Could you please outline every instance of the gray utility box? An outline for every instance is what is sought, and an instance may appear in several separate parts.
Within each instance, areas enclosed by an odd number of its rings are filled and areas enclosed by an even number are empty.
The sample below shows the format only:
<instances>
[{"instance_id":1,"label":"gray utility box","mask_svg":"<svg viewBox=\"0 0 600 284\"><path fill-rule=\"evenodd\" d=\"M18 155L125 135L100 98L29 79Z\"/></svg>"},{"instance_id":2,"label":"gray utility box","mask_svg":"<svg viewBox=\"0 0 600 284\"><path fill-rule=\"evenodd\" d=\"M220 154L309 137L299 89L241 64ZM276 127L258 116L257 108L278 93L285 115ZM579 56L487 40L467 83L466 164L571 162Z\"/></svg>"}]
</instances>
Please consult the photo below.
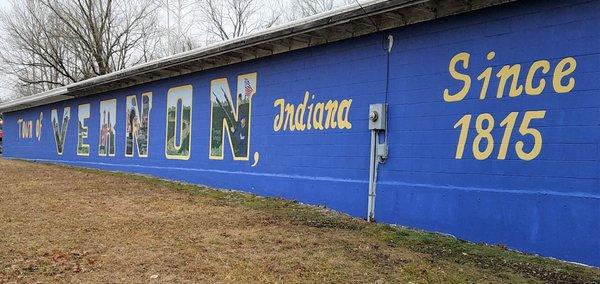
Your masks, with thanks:
<instances>
[{"instance_id":1,"label":"gray utility box","mask_svg":"<svg viewBox=\"0 0 600 284\"><path fill-rule=\"evenodd\" d=\"M382 103L377 103L379 104L372 104L370 105L369 114L369 129L372 130L385 130L386 128L386 114L387 116L386 109L386 105Z\"/></svg>"}]
</instances>

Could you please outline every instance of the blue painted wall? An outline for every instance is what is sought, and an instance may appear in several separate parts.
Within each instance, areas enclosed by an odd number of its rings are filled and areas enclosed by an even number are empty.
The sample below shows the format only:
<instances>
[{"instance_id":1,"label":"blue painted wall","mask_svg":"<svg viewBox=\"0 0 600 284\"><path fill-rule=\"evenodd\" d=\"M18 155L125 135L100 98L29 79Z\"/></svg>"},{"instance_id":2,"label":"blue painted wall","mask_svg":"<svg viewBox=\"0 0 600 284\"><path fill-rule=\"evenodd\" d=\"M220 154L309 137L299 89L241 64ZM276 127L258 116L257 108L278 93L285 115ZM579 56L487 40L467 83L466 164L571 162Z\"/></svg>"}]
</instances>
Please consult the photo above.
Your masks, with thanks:
<instances>
[{"instance_id":1,"label":"blue painted wall","mask_svg":"<svg viewBox=\"0 0 600 284\"><path fill-rule=\"evenodd\" d=\"M142 173L217 187L242 190L262 195L283 197L326 206L360 217L366 217L369 143L367 116L369 104L387 101L389 105L389 131L390 159L380 167L376 214L377 221L448 233L476 242L500 243L519 250L600 266L600 151L600 33L596 25L600 20L600 1L524 1L368 36L248 62L47 106L5 114L5 156L56 162L89 167ZM257 72L257 92L253 99L250 153L259 152L260 158L255 168L252 161L234 161L228 146L223 160L209 160L210 102L210 84L213 79L227 77L234 93L238 74ZM274 116L280 111L272 105L279 97L298 106L307 91L315 96L314 102L353 99L349 115L352 129L273 131ZM165 159L166 93L171 88L189 84L193 86L192 156L186 161ZM150 116L149 158L125 158L125 96L153 92L153 106ZM499 80L495 75L505 65L521 64L518 86L523 85L530 66L537 60L548 60L551 68L547 75L536 73L533 82L546 79L546 86L541 95L508 96L510 80L501 99L495 98ZM98 157L99 121L99 101L117 98L116 157ZM490 156L482 160L475 159L471 146L477 134L474 120L482 113L489 113L495 121L491 134L495 142ZM527 111L545 111L544 118L531 120L529 127L538 130L543 138L541 151L531 162L519 158L514 148L519 140L523 142L525 151L530 151L535 142L531 135L522 135L519 130ZM449 74L450 59L462 52L470 53L469 67L465 69L460 62L455 70L472 78L472 84L465 98L457 102L445 102L444 89L456 94L464 84ZM57 155L50 119L51 109L57 108L60 117L64 106L71 106L71 119L68 129L64 155ZM91 103L91 117L87 121L91 153L89 157L77 157L77 106L85 103ZM558 94L553 87L553 70L561 60L569 57L577 61L576 69L562 80L563 85L572 77L576 85L566 93ZM18 138L17 119L36 121L40 112L44 114L41 140ZM497 158L506 130L499 124L512 112L518 112L504 161ZM465 115L472 115L462 159L455 159L461 128L454 125ZM479 99L482 82L476 78L484 69L492 66L492 75L486 100ZM389 55L384 49L388 33L395 37L395 47ZM489 51L496 52L493 60L485 59Z\"/></svg>"}]
</instances>

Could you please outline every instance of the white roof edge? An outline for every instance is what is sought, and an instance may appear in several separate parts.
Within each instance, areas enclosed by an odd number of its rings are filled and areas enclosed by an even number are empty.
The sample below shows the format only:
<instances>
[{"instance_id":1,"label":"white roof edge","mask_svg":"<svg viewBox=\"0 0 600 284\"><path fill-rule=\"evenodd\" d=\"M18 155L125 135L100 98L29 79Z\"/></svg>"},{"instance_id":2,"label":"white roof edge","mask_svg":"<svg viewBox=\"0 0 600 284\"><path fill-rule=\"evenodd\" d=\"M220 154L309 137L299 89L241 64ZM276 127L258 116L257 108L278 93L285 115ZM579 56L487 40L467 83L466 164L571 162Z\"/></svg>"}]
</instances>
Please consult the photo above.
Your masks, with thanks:
<instances>
[{"instance_id":1,"label":"white roof edge","mask_svg":"<svg viewBox=\"0 0 600 284\"><path fill-rule=\"evenodd\" d=\"M0 110L12 111L14 108L25 105L42 105L47 100L52 102L57 100L51 100L60 96L68 94L67 87L60 87L51 90L36 94L31 96L21 97L14 100L8 101L0 104Z\"/></svg>"}]
</instances>

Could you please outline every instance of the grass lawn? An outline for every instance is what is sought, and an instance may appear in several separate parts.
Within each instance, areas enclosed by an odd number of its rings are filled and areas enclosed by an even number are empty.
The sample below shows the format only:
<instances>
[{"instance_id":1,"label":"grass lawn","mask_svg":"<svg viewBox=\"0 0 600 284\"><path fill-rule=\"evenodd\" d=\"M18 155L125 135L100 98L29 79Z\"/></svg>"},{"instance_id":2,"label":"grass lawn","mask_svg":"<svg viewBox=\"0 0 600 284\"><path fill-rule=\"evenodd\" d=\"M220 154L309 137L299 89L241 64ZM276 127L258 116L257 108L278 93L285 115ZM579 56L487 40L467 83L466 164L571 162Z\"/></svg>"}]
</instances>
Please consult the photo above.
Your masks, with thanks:
<instances>
[{"instance_id":1,"label":"grass lawn","mask_svg":"<svg viewBox=\"0 0 600 284\"><path fill-rule=\"evenodd\" d=\"M528 282L600 283L600 270L512 252L500 246L475 245L435 234L370 223L323 209L305 206L292 202L169 182L144 177L0 159L0 282L183 282L399 282L403 283L450 282L459 283L472 282L485 283Z\"/></svg>"}]
</instances>

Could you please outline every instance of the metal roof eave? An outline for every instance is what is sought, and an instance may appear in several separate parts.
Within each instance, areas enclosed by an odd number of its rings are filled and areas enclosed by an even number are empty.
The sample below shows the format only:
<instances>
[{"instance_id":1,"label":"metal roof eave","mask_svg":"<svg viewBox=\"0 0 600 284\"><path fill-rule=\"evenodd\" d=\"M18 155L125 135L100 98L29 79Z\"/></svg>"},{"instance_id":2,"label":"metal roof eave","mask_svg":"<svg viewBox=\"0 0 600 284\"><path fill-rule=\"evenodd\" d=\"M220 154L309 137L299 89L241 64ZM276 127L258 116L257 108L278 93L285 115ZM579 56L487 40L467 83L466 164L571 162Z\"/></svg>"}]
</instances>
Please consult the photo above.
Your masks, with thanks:
<instances>
[{"instance_id":1,"label":"metal roof eave","mask_svg":"<svg viewBox=\"0 0 600 284\"><path fill-rule=\"evenodd\" d=\"M0 104L0 112L9 112L28 108L57 102L73 98L69 93L66 87L60 87L48 91L31 96L22 97Z\"/></svg>"}]
</instances>

